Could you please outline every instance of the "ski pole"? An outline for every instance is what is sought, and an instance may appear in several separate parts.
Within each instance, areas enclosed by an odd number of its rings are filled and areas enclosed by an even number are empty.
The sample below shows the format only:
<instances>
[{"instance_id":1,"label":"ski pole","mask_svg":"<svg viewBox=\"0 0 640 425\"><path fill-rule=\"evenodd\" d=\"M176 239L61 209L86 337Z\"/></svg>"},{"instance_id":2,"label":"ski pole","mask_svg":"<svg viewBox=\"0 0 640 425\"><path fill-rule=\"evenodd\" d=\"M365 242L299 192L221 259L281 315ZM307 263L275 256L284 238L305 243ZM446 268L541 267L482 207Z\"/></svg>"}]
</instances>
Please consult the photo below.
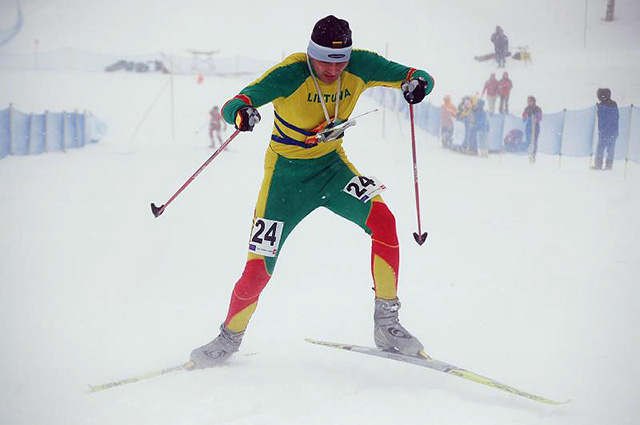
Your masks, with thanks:
<instances>
[{"instance_id":1,"label":"ski pole","mask_svg":"<svg viewBox=\"0 0 640 425\"><path fill-rule=\"evenodd\" d=\"M428 235L427 232L422 233L421 228L420 208L419 193L419 185L417 163L416 145L415 138L414 119L413 104L409 104L411 131L412 144L413 164L414 183L416 207L418 232L414 232L413 235L416 242L421 245L425 242Z\"/></svg>"},{"instance_id":2,"label":"ski pole","mask_svg":"<svg viewBox=\"0 0 640 425\"><path fill-rule=\"evenodd\" d=\"M188 361L187 363L151 372L117 381L112 382L93 386L89 384L90 392L95 392L104 390L118 386L150 379L167 374L173 372L181 370L188 370L192 369L195 365L192 361Z\"/></svg>"},{"instance_id":3,"label":"ski pole","mask_svg":"<svg viewBox=\"0 0 640 425\"><path fill-rule=\"evenodd\" d=\"M164 205L158 207L153 203L151 203L151 209L154 216L156 217L160 216L169 205L210 163L214 160L240 132L240 130L236 130L205 162L180 188Z\"/></svg>"}]
</instances>

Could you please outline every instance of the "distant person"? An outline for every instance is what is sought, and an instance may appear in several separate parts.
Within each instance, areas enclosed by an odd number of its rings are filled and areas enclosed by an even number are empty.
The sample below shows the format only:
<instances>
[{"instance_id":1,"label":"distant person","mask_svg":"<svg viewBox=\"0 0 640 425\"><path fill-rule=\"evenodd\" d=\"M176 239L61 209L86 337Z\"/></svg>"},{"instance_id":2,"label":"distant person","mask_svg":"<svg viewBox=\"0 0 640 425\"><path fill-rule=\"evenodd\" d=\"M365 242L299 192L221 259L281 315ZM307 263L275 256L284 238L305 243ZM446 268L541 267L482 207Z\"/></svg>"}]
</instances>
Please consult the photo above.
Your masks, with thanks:
<instances>
[{"instance_id":1,"label":"distant person","mask_svg":"<svg viewBox=\"0 0 640 425\"><path fill-rule=\"evenodd\" d=\"M222 145L222 127L224 124L224 129L226 132L227 126L226 122L223 119L220 113L218 106L214 106L209 112L210 116L209 128L210 148L215 148L216 146L214 135L214 133L218 141L218 146Z\"/></svg>"},{"instance_id":2,"label":"distant person","mask_svg":"<svg viewBox=\"0 0 640 425\"><path fill-rule=\"evenodd\" d=\"M501 79L498 84L498 89L500 98L499 113L509 113L509 99L513 84L509 77L508 72L504 72Z\"/></svg>"},{"instance_id":3,"label":"distant person","mask_svg":"<svg viewBox=\"0 0 640 425\"><path fill-rule=\"evenodd\" d=\"M485 104L484 100L480 99L473 110L473 127L474 137L477 142L478 155L485 157L488 157L487 140L487 135L490 129L487 112L483 109Z\"/></svg>"},{"instance_id":4,"label":"distant person","mask_svg":"<svg viewBox=\"0 0 640 425\"><path fill-rule=\"evenodd\" d=\"M499 82L496 78L495 73L491 73L489 80L486 81L481 94L481 97L484 97L485 93L486 93L488 105L488 110L489 114L493 115L495 111L495 106L496 100L499 94Z\"/></svg>"},{"instance_id":5,"label":"distant person","mask_svg":"<svg viewBox=\"0 0 640 425\"><path fill-rule=\"evenodd\" d=\"M460 150L464 153L469 153L472 139L471 141L473 126L473 116L472 112L473 106L472 101L470 96L465 96L462 100L458 107L458 120L464 124L465 130L465 134L463 143Z\"/></svg>"},{"instance_id":6,"label":"distant person","mask_svg":"<svg viewBox=\"0 0 640 425\"><path fill-rule=\"evenodd\" d=\"M536 103L536 98L533 96L529 96L527 100L527 106L523 112L522 118L525 123L525 135L529 149L529 158L531 163L535 162L536 158L540 128L540 123L542 119L542 110Z\"/></svg>"},{"instance_id":7,"label":"distant person","mask_svg":"<svg viewBox=\"0 0 640 425\"><path fill-rule=\"evenodd\" d=\"M508 38L500 26L496 26L496 30L491 36L491 40L494 45L495 57L498 67L503 68L505 67L505 62L508 55Z\"/></svg>"},{"instance_id":8,"label":"distant person","mask_svg":"<svg viewBox=\"0 0 640 425\"><path fill-rule=\"evenodd\" d=\"M445 101L441 107L440 114L440 120L442 139L442 148L450 148L452 140L453 134L453 120L457 115L457 110L454 104L452 103L450 95L446 95L443 100Z\"/></svg>"},{"instance_id":9,"label":"distant person","mask_svg":"<svg viewBox=\"0 0 640 425\"><path fill-rule=\"evenodd\" d=\"M606 149L607 154L606 161L605 170L612 170L614 155L615 144L619 131L619 110L616 102L611 99L611 91L607 88L599 88L597 91L597 98L601 102L597 104L598 130L598 139L595 162L593 169L598 170L602 169L604 153Z\"/></svg>"}]
</instances>

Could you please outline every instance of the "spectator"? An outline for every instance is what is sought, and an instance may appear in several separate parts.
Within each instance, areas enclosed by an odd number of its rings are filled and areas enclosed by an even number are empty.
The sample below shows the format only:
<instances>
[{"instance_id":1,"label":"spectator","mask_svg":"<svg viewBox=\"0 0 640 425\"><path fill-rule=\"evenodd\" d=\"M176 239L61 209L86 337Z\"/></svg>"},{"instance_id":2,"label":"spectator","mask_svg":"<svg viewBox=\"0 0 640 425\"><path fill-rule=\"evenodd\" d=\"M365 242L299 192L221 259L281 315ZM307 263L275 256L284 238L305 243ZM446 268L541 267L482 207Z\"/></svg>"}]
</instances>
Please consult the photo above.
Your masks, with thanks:
<instances>
[{"instance_id":1,"label":"spectator","mask_svg":"<svg viewBox=\"0 0 640 425\"><path fill-rule=\"evenodd\" d=\"M474 136L471 138L477 140L477 144L478 154L484 157L488 157L487 140L487 134L490 130L488 117L486 112L484 109L485 100L480 99L473 110L474 122L473 130Z\"/></svg>"},{"instance_id":2,"label":"spectator","mask_svg":"<svg viewBox=\"0 0 640 425\"><path fill-rule=\"evenodd\" d=\"M511 91L513 86L512 82L509 78L508 72L504 72L501 79L498 84L499 90L500 99L499 112L502 113L509 113L509 99Z\"/></svg>"},{"instance_id":3,"label":"spectator","mask_svg":"<svg viewBox=\"0 0 640 425\"><path fill-rule=\"evenodd\" d=\"M209 113L210 115L209 130L210 144L210 148L215 148L216 146L214 138L214 132L218 141L219 145L222 145L222 125L224 125L224 130L226 130L227 126L222 117L219 110L219 106L214 106Z\"/></svg>"},{"instance_id":4,"label":"spectator","mask_svg":"<svg viewBox=\"0 0 640 425\"><path fill-rule=\"evenodd\" d=\"M464 153L469 153L471 141L471 135L473 128L473 117L472 110L473 106L471 98L469 96L465 96L462 100L458 107L458 120L463 122L465 127L465 134L463 143L460 150Z\"/></svg>"},{"instance_id":5,"label":"spectator","mask_svg":"<svg viewBox=\"0 0 640 425\"><path fill-rule=\"evenodd\" d=\"M450 95L446 95L443 100L445 100L441 108L440 116L440 120L442 139L442 148L450 148L453 134L453 118L457 116L457 110L455 106L452 102Z\"/></svg>"},{"instance_id":6,"label":"spectator","mask_svg":"<svg viewBox=\"0 0 640 425\"><path fill-rule=\"evenodd\" d=\"M525 135L529 149L529 158L531 163L535 162L537 151L539 131L540 131L540 123L542 119L542 111L540 107L536 105L536 98L533 96L529 96L527 100L527 106L522 114L522 118L525 122Z\"/></svg>"},{"instance_id":7,"label":"spectator","mask_svg":"<svg viewBox=\"0 0 640 425\"><path fill-rule=\"evenodd\" d=\"M495 58L499 68L504 68L505 64L506 57L508 56L508 38L500 26L496 26L496 30L491 36L491 40L494 45L495 54Z\"/></svg>"},{"instance_id":8,"label":"spectator","mask_svg":"<svg viewBox=\"0 0 640 425\"><path fill-rule=\"evenodd\" d=\"M619 130L619 113L617 103L611 99L611 91L607 88L599 88L597 91L597 98L601 101L597 105L598 129L598 139L595 163L592 168L596 170L602 170L604 152L607 151L605 170L612 170L615 145Z\"/></svg>"},{"instance_id":9,"label":"spectator","mask_svg":"<svg viewBox=\"0 0 640 425\"><path fill-rule=\"evenodd\" d=\"M481 93L481 97L484 97L486 91L488 106L488 110L489 114L493 115L495 111L495 105L497 97L499 93L499 83L496 78L495 73L491 73L489 80L487 80Z\"/></svg>"}]
</instances>

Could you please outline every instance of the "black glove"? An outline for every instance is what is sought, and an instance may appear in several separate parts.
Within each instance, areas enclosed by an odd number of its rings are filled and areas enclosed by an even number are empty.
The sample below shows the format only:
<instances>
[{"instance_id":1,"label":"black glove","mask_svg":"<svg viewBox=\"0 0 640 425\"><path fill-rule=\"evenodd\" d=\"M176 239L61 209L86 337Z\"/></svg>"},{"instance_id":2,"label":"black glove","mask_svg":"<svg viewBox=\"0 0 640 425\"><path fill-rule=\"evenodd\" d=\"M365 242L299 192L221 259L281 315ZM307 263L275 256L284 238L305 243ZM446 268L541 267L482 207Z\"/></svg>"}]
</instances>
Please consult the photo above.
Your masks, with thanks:
<instances>
[{"instance_id":1,"label":"black glove","mask_svg":"<svg viewBox=\"0 0 640 425\"><path fill-rule=\"evenodd\" d=\"M235 126L237 130L244 131L252 131L255 125L260 122L261 117L256 108L247 106L239 109L236 114L235 122Z\"/></svg>"},{"instance_id":2,"label":"black glove","mask_svg":"<svg viewBox=\"0 0 640 425\"><path fill-rule=\"evenodd\" d=\"M415 104L421 102L425 98L426 94L427 84L426 80L422 77L418 77L402 83L401 88L404 97L407 102L411 104Z\"/></svg>"}]
</instances>

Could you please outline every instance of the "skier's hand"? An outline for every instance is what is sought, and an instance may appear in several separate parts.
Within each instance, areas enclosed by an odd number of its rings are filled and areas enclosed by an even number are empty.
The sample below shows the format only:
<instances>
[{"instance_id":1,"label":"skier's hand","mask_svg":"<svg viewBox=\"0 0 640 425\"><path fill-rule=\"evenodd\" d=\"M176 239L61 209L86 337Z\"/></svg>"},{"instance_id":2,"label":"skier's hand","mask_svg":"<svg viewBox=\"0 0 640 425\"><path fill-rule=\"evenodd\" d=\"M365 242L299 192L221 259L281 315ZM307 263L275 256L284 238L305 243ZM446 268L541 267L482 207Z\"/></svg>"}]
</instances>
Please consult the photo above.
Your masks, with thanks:
<instances>
[{"instance_id":1,"label":"skier's hand","mask_svg":"<svg viewBox=\"0 0 640 425\"><path fill-rule=\"evenodd\" d=\"M411 104L415 104L420 102L424 99L426 95L427 83L425 79L421 77L418 77L402 83L401 88L404 97L407 102Z\"/></svg>"},{"instance_id":2,"label":"skier's hand","mask_svg":"<svg viewBox=\"0 0 640 425\"><path fill-rule=\"evenodd\" d=\"M236 114L235 121L235 126L237 130L244 131L252 131L255 125L260 122L261 117L256 108L247 106L239 109Z\"/></svg>"}]
</instances>

